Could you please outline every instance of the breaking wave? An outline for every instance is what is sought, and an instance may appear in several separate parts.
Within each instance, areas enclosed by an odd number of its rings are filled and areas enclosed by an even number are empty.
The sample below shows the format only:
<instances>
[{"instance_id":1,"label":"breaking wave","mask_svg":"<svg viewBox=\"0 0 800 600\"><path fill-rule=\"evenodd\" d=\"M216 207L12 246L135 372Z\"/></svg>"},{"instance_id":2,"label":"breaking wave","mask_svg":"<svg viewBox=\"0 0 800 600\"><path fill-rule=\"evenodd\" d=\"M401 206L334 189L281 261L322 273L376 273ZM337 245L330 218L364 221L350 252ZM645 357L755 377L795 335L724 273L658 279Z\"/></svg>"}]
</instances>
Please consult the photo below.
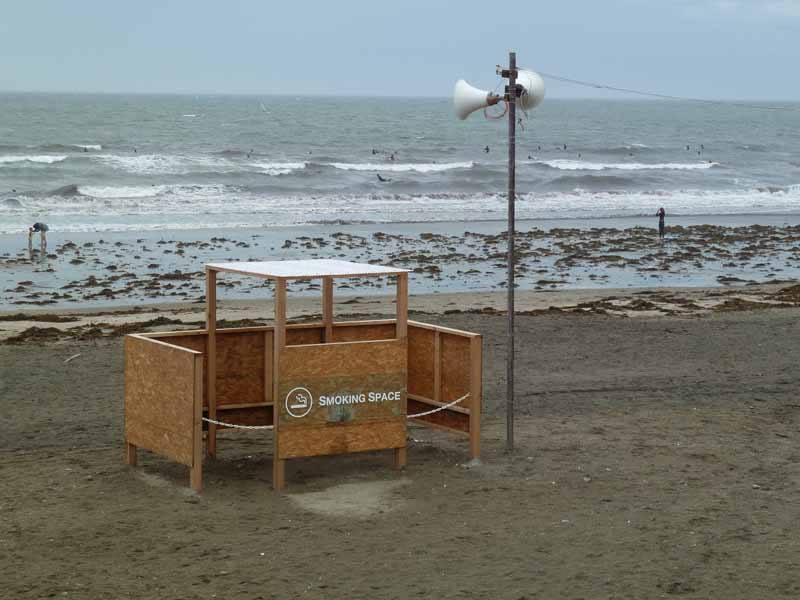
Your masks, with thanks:
<instances>
[{"instance_id":1,"label":"breaking wave","mask_svg":"<svg viewBox=\"0 0 800 600\"><path fill-rule=\"evenodd\" d=\"M188 184L171 184L169 185L110 186L77 186L77 192L82 196L96 199L109 200L138 200L157 199L168 207L172 202L176 205L183 205L187 203L204 201L211 196L222 196L227 193L237 192L238 188L217 184L198 185ZM141 204L126 206L142 206Z\"/></svg>"},{"instance_id":2,"label":"breaking wave","mask_svg":"<svg viewBox=\"0 0 800 600\"><path fill-rule=\"evenodd\" d=\"M249 163L250 167L255 167L260 172L269 175L275 176L288 174L297 170L303 169L307 166L305 162L293 163L261 162Z\"/></svg>"},{"instance_id":3,"label":"breaking wave","mask_svg":"<svg viewBox=\"0 0 800 600\"><path fill-rule=\"evenodd\" d=\"M721 163L715 162L673 163L600 163L577 160L563 159L554 159L552 160L540 160L532 161L536 164L543 165L554 169L571 171L580 170L589 170L593 171L610 170L702 170L709 169Z\"/></svg>"},{"instance_id":4,"label":"breaking wave","mask_svg":"<svg viewBox=\"0 0 800 600\"><path fill-rule=\"evenodd\" d=\"M5 156L0 156L0 164L8 164L29 162L34 163L47 164L51 164L63 161L67 159L67 156L63 155L9 155Z\"/></svg>"},{"instance_id":5,"label":"breaking wave","mask_svg":"<svg viewBox=\"0 0 800 600\"><path fill-rule=\"evenodd\" d=\"M414 171L423 173L432 172L438 172L456 169L469 169L475 165L471 160L466 162L440 163L347 163L336 162L324 163L337 169L359 171L376 171L395 172Z\"/></svg>"},{"instance_id":6,"label":"breaking wave","mask_svg":"<svg viewBox=\"0 0 800 600\"><path fill-rule=\"evenodd\" d=\"M53 143L51 144L45 144L38 147L39 149L50 152L61 152L68 151L66 152L83 151L102 151L102 144L73 144Z\"/></svg>"},{"instance_id":7,"label":"breaking wave","mask_svg":"<svg viewBox=\"0 0 800 600\"><path fill-rule=\"evenodd\" d=\"M0 203L0 233L16 231L45 213L53 231L143 230L173 228L212 228L225 223L228 227L289 226L330 222L363 222L384 223L445 221L466 222L505 219L507 205L503 193L356 194L284 195L264 195L237 186L210 184L205 185L123 186L78 186L79 193L65 201L63 197L22 195L19 202ZM782 189L704 190L695 189L624 192L555 191L520 194L517 209L517 219L595 219L625 217L652 217L660 206L665 207L668 216L760 214L797 214L800 210L800 185L789 185Z\"/></svg>"},{"instance_id":8,"label":"breaking wave","mask_svg":"<svg viewBox=\"0 0 800 600\"><path fill-rule=\"evenodd\" d=\"M224 156L179 156L156 154L139 154L135 155L98 155L93 158L113 168L139 175L184 175L194 173L229 174L250 171L270 175L283 175L306 167L306 162L257 162L241 163Z\"/></svg>"},{"instance_id":9,"label":"breaking wave","mask_svg":"<svg viewBox=\"0 0 800 600\"><path fill-rule=\"evenodd\" d=\"M157 154L138 154L134 155L102 155L94 157L99 161L113 168L136 174L185 174L193 172L206 171L227 172L235 169L234 165L225 159L199 156L192 157L186 156L177 156Z\"/></svg>"}]
</instances>

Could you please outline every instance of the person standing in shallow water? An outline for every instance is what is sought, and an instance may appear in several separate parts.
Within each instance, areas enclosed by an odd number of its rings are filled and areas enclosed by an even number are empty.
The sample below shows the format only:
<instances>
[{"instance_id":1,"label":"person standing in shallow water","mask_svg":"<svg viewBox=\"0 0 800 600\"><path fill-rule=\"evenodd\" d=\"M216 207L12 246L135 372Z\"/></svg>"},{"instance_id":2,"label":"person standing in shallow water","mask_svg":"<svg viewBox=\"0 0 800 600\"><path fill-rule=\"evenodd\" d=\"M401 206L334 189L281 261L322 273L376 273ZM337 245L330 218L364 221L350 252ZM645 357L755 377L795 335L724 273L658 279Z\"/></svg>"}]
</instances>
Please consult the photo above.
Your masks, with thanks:
<instances>
[{"instance_id":1,"label":"person standing in shallow water","mask_svg":"<svg viewBox=\"0 0 800 600\"><path fill-rule=\"evenodd\" d=\"M657 212L656 215L659 219L658 229L659 233L659 239L663 241L665 234L665 210L662 206Z\"/></svg>"},{"instance_id":2,"label":"person standing in shallow water","mask_svg":"<svg viewBox=\"0 0 800 600\"><path fill-rule=\"evenodd\" d=\"M38 232L40 235L40 250L43 256L46 252L46 234L49 228L46 224L40 222L36 222L28 229L28 243L29 251L32 255L33 247L33 235Z\"/></svg>"}]
</instances>

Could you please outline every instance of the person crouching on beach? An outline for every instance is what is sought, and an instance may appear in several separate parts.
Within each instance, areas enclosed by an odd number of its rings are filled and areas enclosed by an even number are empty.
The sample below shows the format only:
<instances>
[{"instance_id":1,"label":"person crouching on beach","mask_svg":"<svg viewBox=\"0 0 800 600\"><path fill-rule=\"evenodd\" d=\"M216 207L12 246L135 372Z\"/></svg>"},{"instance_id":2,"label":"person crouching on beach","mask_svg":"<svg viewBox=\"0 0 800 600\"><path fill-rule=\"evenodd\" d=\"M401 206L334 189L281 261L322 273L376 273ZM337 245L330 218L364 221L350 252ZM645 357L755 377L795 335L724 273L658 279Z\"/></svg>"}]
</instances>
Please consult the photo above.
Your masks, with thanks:
<instances>
[{"instance_id":1,"label":"person crouching on beach","mask_svg":"<svg viewBox=\"0 0 800 600\"><path fill-rule=\"evenodd\" d=\"M42 254L46 254L46 247L47 243L46 238L46 232L50 229L46 224L39 222L35 222L29 229L28 245L30 254L33 252L33 239L34 233L40 233L40 249Z\"/></svg>"},{"instance_id":2,"label":"person crouching on beach","mask_svg":"<svg viewBox=\"0 0 800 600\"><path fill-rule=\"evenodd\" d=\"M657 212L656 215L659 219L658 229L659 233L659 239L663 240L665 236L665 210L662 206Z\"/></svg>"}]
</instances>

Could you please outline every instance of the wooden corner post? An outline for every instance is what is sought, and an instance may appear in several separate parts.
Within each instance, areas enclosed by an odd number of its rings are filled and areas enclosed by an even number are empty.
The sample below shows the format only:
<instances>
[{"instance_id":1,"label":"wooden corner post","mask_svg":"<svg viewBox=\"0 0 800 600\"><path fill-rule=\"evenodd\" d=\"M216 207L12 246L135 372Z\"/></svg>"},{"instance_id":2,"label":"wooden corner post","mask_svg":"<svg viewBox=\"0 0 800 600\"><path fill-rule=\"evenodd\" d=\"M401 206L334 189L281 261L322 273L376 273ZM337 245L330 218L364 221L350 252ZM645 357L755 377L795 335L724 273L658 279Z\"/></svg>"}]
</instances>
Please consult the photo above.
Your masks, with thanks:
<instances>
[{"instance_id":1,"label":"wooden corner post","mask_svg":"<svg viewBox=\"0 0 800 600\"><path fill-rule=\"evenodd\" d=\"M131 466L136 466L138 461L137 454L137 446L126 441L125 444L125 459L127 464Z\"/></svg>"},{"instance_id":2,"label":"wooden corner post","mask_svg":"<svg viewBox=\"0 0 800 600\"><path fill-rule=\"evenodd\" d=\"M217 271L206 267L206 319L207 341L207 383L208 415L210 419L216 419L216 298L216 283ZM209 457L216 457L216 425L209 422L207 438L207 453Z\"/></svg>"},{"instance_id":3,"label":"wooden corner post","mask_svg":"<svg viewBox=\"0 0 800 600\"><path fill-rule=\"evenodd\" d=\"M333 277L323 277L323 289L322 312L324 331L324 342L329 343L333 341Z\"/></svg>"},{"instance_id":4,"label":"wooden corner post","mask_svg":"<svg viewBox=\"0 0 800 600\"><path fill-rule=\"evenodd\" d=\"M194 383L193 406L193 426L192 437L193 441L192 460L192 465L190 469L190 486L198 493L202 491L203 436L202 422L203 408L203 357L196 354L194 362Z\"/></svg>"},{"instance_id":5,"label":"wooden corner post","mask_svg":"<svg viewBox=\"0 0 800 600\"><path fill-rule=\"evenodd\" d=\"M273 341L273 400L275 407L273 418L274 447L273 452L273 489L282 490L285 485L285 459L280 459L279 436L279 416L280 412L278 403L282 401L280 397L280 359L286 345L286 280L278 277L275 281L275 300L274 304L275 314Z\"/></svg>"},{"instance_id":6,"label":"wooden corner post","mask_svg":"<svg viewBox=\"0 0 800 600\"><path fill-rule=\"evenodd\" d=\"M469 433L470 457L476 459L480 457L480 448L482 396L483 391L482 378L482 368L483 364L482 351L482 336L476 335L470 339L470 385L469 392L470 396Z\"/></svg>"},{"instance_id":7,"label":"wooden corner post","mask_svg":"<svg viewBox=\"0 0 800 600\"><path fill-rule=\"evenodd\" d=\"M408 276L405 272L397 275L396 322L396 338L401 339L407 339L408 306Z\"/></svg>"},{"instance_id":8,"label":"wooden corner post","mask_svg":"<svg viewBox=\"0 0 800 600\"><path fill-rule=\"evenodd\" d=\"M405 340L407 345L408 333L408 277L407 273L399 273L396 282L397 287L396 308L396 338L400 340ZM394 449L394 464L395 468L404 468L407 462L407 455L406 446ZM404 386L405 390L402 401L401 414L405 416L407 413L407 397L408 383L406 379Z\"/></svg>"}]
</instances>

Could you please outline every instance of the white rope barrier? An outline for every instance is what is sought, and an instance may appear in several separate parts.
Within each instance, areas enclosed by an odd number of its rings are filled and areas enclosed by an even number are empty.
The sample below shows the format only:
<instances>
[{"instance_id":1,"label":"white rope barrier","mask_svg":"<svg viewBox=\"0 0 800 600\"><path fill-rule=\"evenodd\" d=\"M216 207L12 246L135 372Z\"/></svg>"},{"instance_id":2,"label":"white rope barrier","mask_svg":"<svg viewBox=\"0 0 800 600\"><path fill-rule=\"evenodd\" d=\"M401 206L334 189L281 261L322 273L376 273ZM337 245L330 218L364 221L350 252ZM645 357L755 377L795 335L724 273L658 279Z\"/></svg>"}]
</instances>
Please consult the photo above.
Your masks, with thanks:
<instances>
[{"instance_id":1,"label":"white rope barrier","mask_svg":"<svg viewBox=\"0 0 800 600\"><path fill-rule=\"evenodd\" d=\"M411 419L429 415L449 408L461 402L469 396L469 392L463 396L449 403L435 408L427 411L411 415L407 415L407 418Z\"/></svg>"},{"instance_id":2,"label":"white rope barrier","mask_svg":"<svg viewBox=\"0 0 800 600\"><path fill-rule=\"evenodd\" d=\"M203 417L202 420L206 422L221 426L239 429L258 430L273 429L274 425L265 425L259 426L234 424L225 422ZM423 417L445 410L465 400L469 396L469 392L463 396L451 402L427 411L411 415L407 415L407 419Z\"/></svg>"},{"instance_id":3,"label":"white rope barrier","mask_svg":"<svg viewBox=\"0 0 800 600\"><path fill-rule=\"evenodd\" d=\"M242 425L229 423L215 420L203 417L202 419L203 421L217 425L234 428L241 429L258 430L269 429L273 429L274 425L264 425L260 426L248 425Z\"/></svg>"}]
</instances>

